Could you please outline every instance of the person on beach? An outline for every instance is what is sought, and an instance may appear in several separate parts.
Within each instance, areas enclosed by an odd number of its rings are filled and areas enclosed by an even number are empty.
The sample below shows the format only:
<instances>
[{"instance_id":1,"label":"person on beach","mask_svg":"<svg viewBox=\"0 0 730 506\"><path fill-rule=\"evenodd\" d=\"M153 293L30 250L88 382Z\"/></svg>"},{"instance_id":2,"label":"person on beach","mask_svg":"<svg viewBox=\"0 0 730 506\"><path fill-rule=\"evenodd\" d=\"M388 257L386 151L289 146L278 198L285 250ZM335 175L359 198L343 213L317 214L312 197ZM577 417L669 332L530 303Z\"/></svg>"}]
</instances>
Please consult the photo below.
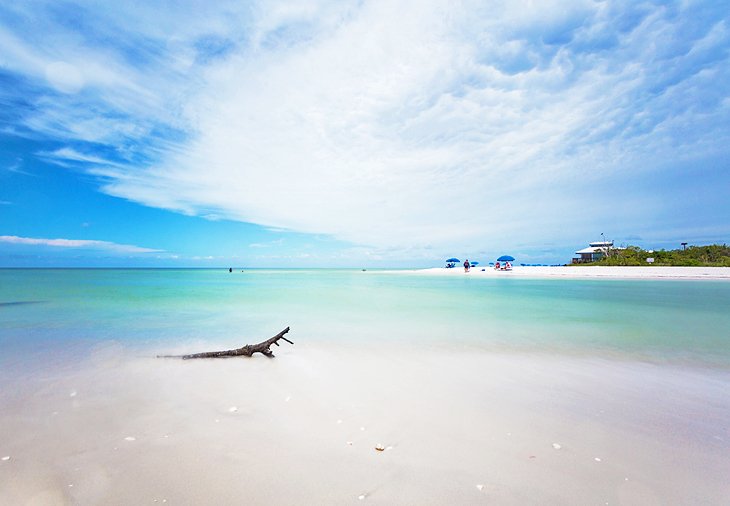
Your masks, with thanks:
<instances>
[{"instance_id":1,"label":"person on beach","mask_svg":"<svg viewBox=\"0 0 730 506\"><path fill-rule=\"evenodd\" d=\"M466 259L463 265L464 265L464 270L465 272L469 272L470 266L469 260L467 259Z\"/></svg>"}]
</instances>

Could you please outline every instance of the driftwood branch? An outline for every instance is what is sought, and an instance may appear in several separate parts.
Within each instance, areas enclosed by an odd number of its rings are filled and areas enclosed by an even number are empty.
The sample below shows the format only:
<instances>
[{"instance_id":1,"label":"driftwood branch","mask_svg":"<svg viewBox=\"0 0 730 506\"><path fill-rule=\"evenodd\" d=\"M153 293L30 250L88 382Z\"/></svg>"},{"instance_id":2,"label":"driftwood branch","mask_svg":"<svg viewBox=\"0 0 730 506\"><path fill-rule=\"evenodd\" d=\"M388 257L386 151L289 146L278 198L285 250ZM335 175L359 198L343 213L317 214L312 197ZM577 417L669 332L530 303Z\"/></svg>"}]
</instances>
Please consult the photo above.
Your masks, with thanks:
<instances>
[{"instance_id":1,"label":"driftwood branch","mask_svg":"<svg viewBox=\"0 0 730 506\"><path fill-rule=\"evenodd\" d=\"M197 358L215 358L224 357L247 356L249 357L258 352L270 358L274 357L274 353L270 350L271 344L279 346L278 341L281 339L291 344L295 344L284 336L291 328L287 327L276 335L267 340L257 344L250 345L246 345L240 348L230 350L198 353L185 355L158 355L158 358L181 358L185 360Z\"/></svg>"}]
</instances>

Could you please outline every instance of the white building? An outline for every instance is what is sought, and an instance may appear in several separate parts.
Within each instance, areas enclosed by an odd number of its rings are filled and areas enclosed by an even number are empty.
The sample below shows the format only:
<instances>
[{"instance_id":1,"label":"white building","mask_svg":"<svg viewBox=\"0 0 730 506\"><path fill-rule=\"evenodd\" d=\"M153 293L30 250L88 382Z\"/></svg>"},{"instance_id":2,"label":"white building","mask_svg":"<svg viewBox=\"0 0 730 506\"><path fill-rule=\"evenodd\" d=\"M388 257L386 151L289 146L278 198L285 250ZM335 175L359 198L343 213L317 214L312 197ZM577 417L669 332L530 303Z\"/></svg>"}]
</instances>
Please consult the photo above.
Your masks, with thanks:
<instances>
[{"instance_id":1,"label":"white building","mask_svg":"<svg viewBox=\"0 0 730 506\"><path fill-rule=\"evenodd\" d=\"M607 255L609 250L613 248L613 241L600 241L589 243L589 247L576 251L575 254L580 256L577 258L573 258L571 262L575 264L580 263L588 263L597 261Z\"/></svg>"}]
</instances>

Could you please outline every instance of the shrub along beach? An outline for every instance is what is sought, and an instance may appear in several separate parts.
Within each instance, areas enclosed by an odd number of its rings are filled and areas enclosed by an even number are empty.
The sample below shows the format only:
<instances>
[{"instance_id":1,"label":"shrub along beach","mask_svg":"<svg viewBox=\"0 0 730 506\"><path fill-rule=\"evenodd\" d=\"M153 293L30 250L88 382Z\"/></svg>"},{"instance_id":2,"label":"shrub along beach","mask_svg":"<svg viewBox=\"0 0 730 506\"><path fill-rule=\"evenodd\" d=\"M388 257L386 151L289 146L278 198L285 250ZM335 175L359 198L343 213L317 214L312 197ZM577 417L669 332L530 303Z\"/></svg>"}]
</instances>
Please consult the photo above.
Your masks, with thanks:
<instances>
[{"instance_id":1,"label":"shrub along beach","mask_svg":"<svg viewBox=\"0 0 730 506\"><path fill-rule=\"evenodd\" d=\"M665 266L721 267L730 267L730 246L718 244L702 246L690 246L683 249L648 251L636 246L629 246L625 248L608 250L609 254L593 264L583 264L586 265L621 266L637 266L642 265Z\"/></svg>"}]
</instances>

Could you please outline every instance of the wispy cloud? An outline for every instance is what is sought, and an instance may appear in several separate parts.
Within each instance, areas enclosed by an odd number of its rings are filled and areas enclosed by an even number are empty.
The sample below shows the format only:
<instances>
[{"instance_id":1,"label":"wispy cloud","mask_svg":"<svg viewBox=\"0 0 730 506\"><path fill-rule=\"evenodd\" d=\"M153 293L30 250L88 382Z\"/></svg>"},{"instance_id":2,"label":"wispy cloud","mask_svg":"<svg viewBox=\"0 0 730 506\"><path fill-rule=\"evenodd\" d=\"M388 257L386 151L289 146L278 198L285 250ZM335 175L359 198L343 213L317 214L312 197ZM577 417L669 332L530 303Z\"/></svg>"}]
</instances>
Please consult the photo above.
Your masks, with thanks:
<instances>
[{"instance_id":1,"label":"wispy cloud","mask_svg":"<svg viewBox=\"0 0 730 506\"><path fill-rule=\"evenodd\" d=\"M3 7L22 22L0 26L3 67L42 88L22 121L24 127L73 145L46 154L57 161L87 164L89 173L101 178L104 192L148 205L196 215L247 221L278 229L327 234L383 252L486 244L498 237L503 244L545 244L591 233L599 223L638 223L633 231L642 234L672 203L649 194L636 194L624 185L635 177L689 170L708 158L727 157L730 140L730 16L723 6L707 1L674 2L510 1L449 3L421 1L335 2L323 0L300 6L278 1L205 7L192 3L163 16L154 4L117 4L102 11L84 7L85 27L68 24L52 2L38 2L47 14L36 23L36 6ZM97 154L98 146L114 152L113 158Z\"/></svg>"},{"instance_id":2,"label":"wispy cloud","mask_svg":"<svg viewBox=\"0 0 730 506\"><path fill-rule=\"evenodd\" d=\"M253 243L249 244L249 248L268 248L280 246L284 243L284 239L280 237L280 239L275 240L264 243Z\"/></svg>"},{"instance_id":3,"label":"wispy cloud","mask_svg":"<svg viewBox=\"0 0 730 506\"><path fill-rule=\"evenodd\" d=\"M95 240L82 240L59 238L54 239L21 237L15 236L0 236L0 242L19 245L46 246L61 248L102 250L110 252L126 254L149 253L159 252L163 250L147 248L131 245L120 244L112 242Z\"/></svg>"},{"instance_id":4,"label":"wispy cloud","mask_svg":"<svg viewBox=\"0 0 730 506\"><path fill-rule=\"evenodd\" d=\"M65 164L68 162L80 162L85 164L122 167L122 165L113 161L101 157L96 155L85 154L71 148L66 147L52 151L41 151L35 154L40 157L48 160L54 163Z\"/></svg>"},{"instance_id":5,"label":"wispy cloud","mask_svg":"<svg viewBox=\"0 0 730 506\"><path fill-rule=\"evenodd\" d=\"M17 159L9 165L3 167L5 171L11 173L20 174L28 176L33 176L35 175L23 169L23 159Z\"/></svg>"}]
</instances>

